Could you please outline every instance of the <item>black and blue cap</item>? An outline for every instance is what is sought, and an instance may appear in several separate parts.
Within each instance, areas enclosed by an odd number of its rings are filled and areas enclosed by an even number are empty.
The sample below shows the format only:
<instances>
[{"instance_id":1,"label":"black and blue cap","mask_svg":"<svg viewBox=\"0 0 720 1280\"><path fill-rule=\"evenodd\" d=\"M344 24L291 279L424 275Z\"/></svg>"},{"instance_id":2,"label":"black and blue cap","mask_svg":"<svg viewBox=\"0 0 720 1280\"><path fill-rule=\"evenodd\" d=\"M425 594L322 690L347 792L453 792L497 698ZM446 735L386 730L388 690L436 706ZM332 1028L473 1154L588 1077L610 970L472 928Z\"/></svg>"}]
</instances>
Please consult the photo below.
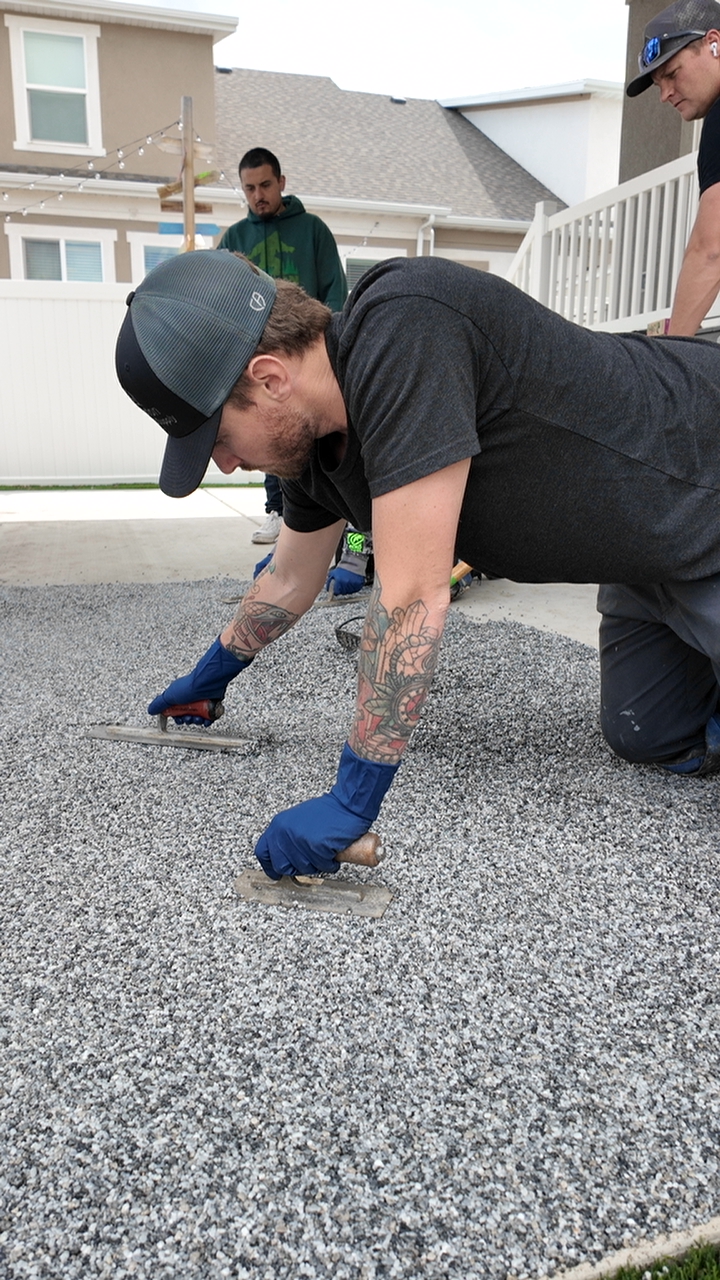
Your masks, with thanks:
<instances>
[{"instance_id":1,"label":"black and blue cap","mask_svg":"<svg viewBox=\"0 0 720 1280\"><path fill-rule=\"evenodd\" d=\"M171 497L183 497L194 491L201 482L211 458L225 401L256 351L276 297L276 282L244 259L226 250L201 250L180 254L156 266L128 298L128 309L119 333L116 349L116 369L120 384L132 400L167 432L168 438L159 479L160 489Z\"/></svg>"},{"instance_id":2,"label":"black and blue cap","mask_svg":"<svg viewBox=\"0 0 720 1280\"><path fill-rule=\"evenodd\" d=\"M656 15L645 27L643 47L638 58L639 75L627 85L626 94L631 97L639 95L651 86L653 73L683 48L713 29L720 29L720 5L714 0L678 0Z\"/></svg>"}]
</instances>

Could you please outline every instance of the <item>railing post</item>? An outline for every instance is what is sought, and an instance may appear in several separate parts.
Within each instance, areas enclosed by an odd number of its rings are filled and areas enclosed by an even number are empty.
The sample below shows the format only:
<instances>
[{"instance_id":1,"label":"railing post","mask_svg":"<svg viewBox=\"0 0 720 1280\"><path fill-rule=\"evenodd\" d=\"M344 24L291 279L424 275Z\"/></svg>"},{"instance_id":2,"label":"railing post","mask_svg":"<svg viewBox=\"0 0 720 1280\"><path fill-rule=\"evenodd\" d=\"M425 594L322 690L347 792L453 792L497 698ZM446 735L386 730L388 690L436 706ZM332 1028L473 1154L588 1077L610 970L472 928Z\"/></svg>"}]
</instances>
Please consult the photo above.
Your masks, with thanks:
<instances>
[{"instance_id":1,"label":"railing post","mask_svg":"<svg viewBox=\"0 0 720 1280\"><path fill-rule=\"evenodd\" d=\"M551 238L548 225L549 217L557 211L557 202L546 200L536 203L533 229L534 233L528 287L529 296L548 306L550 277L550 252Z\"/></svg>"}]
</instances>

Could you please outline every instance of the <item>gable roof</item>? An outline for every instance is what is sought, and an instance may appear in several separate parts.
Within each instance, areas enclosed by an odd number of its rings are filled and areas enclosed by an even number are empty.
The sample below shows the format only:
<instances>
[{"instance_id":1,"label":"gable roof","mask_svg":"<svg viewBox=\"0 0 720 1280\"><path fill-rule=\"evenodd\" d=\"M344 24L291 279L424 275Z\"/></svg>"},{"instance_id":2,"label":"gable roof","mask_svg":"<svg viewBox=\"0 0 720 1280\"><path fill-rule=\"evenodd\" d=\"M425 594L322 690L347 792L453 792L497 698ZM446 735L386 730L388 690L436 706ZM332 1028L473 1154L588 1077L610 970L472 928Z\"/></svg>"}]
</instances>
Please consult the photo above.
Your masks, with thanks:
<instances>
[{"instance_id":1,"label":"gable roof","mask_svg":"<svg viewBox=\"0 0 720 1280\"><path fill-rule=\"evenodd\" d=\"M557 197L455 110L445 109L437 101L421 99L394 100L383 95L341 90L330 78L240 69L216 70L216 122L218 158L228 173L236 174L238 160L252 146L265 146L278 155L291 192L312 196L450 207L453 216L531 221L536 202Z\"/></svg>"}]
</instances>

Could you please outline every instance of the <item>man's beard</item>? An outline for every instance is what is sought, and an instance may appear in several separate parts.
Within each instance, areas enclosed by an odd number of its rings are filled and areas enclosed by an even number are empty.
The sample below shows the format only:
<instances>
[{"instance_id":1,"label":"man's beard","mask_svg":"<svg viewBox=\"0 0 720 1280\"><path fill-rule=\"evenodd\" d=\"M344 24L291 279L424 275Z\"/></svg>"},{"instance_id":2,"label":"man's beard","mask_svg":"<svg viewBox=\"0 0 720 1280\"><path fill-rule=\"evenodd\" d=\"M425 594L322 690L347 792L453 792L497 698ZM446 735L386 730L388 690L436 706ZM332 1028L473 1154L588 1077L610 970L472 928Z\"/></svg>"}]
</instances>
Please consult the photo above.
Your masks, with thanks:
<instances>
[{"instance_id":1,"label":"man's beard","mask_svg":"<svg viewBox=\"0 0 720 1280\"><path fill-rule=\"evenodd\" d=\"M273 473L280 478L295 479L299 478L305 470L314 452L316 440L315 428L309 419L297 409L286 407L279 409L273 415L269 425L268 439L276 455L273 461Z\"/></svg>"}]
</instances>

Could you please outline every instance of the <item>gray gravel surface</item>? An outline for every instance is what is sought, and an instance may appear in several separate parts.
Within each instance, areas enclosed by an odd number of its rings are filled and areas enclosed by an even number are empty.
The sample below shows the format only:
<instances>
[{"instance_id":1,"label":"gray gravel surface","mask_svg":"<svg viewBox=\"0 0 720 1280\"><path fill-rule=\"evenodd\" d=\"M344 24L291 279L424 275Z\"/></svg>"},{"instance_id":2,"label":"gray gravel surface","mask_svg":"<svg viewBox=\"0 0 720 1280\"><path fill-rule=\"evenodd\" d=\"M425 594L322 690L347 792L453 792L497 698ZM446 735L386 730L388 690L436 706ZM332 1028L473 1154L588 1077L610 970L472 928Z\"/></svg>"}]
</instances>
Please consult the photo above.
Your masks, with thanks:
<instances>
[{"instance_id":1,"label":"gray gravel surface","mask_svg":"<svg viewBox=\"0 0 720 1280\"><path fill-rule=\"evenodd\" d=\"M330 786L351 715L357 661L338 647L332 629L354 606L315 610L231 686L220 732L251 737L251 754L220 755L93 741L83 731L95 721L147 724L146 700L193 664L228 618L222 599L238 585L218 578L201 583L3 590L2 1025L0 1032L0 1271L2 1277L288 1278L538 1277L652 1235L702 1222L720 1210L718 778L683 781L613 759L598 733L597 655L574 642L509 623L478 624L452 613L432 702L380 817L388 858L379 872L344 870L343 876L376 876L396 894L382 921L339 918L241 903L231 885L273 812Z\"/></svg>"}]
</instances>

